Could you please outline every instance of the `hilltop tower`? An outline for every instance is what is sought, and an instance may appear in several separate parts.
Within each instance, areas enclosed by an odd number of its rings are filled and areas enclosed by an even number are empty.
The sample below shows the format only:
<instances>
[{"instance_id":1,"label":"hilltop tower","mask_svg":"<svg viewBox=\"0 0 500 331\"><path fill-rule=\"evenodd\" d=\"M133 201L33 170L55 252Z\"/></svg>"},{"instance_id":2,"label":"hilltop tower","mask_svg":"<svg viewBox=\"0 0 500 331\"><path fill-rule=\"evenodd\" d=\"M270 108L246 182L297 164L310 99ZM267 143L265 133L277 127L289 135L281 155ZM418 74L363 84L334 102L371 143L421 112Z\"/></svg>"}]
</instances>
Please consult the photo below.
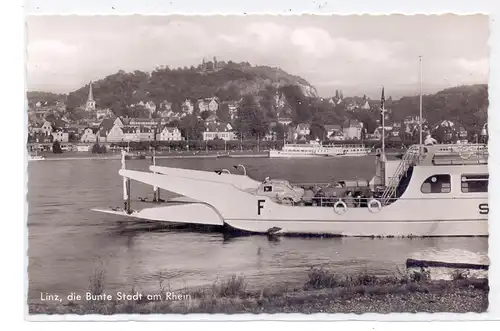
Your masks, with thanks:
<instances>
[{"instance_id":1,"label":"hilltop tower","mask_svg":"<svg viewBox=\"0 0 500 331\"><path fill-rule=\"evenodd\" d=\"M86 104L86 111L95 111L96 107L96 105L95 101L93 97L92 84L92 82L90 82L89 87L89 91L88 98Z\"/></svg>"}]
</instances>

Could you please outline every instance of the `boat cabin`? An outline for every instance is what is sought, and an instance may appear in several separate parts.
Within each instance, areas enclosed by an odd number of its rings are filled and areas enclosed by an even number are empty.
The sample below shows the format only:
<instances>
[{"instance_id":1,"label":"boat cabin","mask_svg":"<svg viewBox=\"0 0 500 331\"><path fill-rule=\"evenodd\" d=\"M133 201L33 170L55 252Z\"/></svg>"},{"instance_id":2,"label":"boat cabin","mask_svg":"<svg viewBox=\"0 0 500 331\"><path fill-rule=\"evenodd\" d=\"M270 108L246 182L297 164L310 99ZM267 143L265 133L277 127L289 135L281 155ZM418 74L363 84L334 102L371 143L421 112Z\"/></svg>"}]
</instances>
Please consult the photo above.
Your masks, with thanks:
<instances>
[{"instance_id":1,"label":"boat cabin","mask_svg":"<svg viewBox=\"0 0 500 331\"><path fill-rule=\"evenodd\" d=\"M416 145L409 148L386 183L380 197L383 204L389 204L401 198L405 199L448 198L453 199L457 198L476 197L479 192L487 197L487 190L489 174L487 165L488 161L487 145L470 145L440 145L422 146Z\"/></svg>"},{"instance_id":2,"label":"boat cabin","mask_svg":"<svg viewBox=\"0 0 500 331\"><path fill-rule=\"evenodd\" d=\"M382 206L390 204L400 199L433 199L482 198L487 197L488 188L487 147L482 145L438 145L428 146L416 145L410 147L399 161L391 161L394 165L389 169L384 166L387 161L383 155L378 155L377 167L382 167L382 172L389 170L393 173L382 175L386 180L378 187L372 185L373 181L355 180L348 181L344 180L338 181L322 186L320 184L308 187L290 184L287 180L266 179L258 188L254 194L261 196L268 196L280 203L288 203L296 205L333 206L337 201L342 200L350 207L367 207L371 199L376 199Z\"/></svg>"}]
</instances>

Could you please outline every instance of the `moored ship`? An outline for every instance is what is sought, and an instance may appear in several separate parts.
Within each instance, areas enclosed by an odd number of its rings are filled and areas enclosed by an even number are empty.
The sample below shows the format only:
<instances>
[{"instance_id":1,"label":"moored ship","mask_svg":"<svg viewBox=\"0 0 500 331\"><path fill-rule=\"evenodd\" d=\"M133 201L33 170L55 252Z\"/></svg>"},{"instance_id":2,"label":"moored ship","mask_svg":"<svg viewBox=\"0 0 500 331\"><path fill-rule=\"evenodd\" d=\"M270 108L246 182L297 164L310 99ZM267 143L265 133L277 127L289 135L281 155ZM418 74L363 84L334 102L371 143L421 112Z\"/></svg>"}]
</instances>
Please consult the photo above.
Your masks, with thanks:
<instances>
[{"instance_id":1,"label":"moored ship","mask_svg":"<svg viewBox=\"0 0 500 331\"><path fill-rule=\"evenodd\" d=\"M363 145L324 145L314 141L307 144L285 144L281 150L269 150L269 157L274 158L294 158L317 157L353 156L361 156L368 155L371 150Z\"/></svg>"}]
</instances>

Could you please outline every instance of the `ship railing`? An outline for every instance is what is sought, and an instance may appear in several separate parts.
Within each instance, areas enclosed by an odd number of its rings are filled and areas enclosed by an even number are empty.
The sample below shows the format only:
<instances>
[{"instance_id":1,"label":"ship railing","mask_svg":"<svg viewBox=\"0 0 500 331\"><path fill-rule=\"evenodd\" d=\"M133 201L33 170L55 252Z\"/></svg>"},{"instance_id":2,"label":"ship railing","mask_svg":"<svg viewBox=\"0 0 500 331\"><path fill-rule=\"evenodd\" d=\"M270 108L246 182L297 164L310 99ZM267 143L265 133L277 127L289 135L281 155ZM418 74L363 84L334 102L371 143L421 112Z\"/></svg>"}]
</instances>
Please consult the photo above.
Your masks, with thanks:
<instances>
[{"instance_id":1,"label":"ship railing","mask_svg":"<svg viewBox=\"0 0 500 331\"><path fill-rule=\"evenodd\" d=\"M294 203L291 199L281 198L277 198L277 201L282 204L290 204L294 206L302 206L327 207L335 207L338 201L343 202L347 208L372 208L383 207L381 198L377 196L367 197L362 196L360 197L354 195L349 197L343 196L317 196L303 199L299 202ZM462 197L434 197L430 198L420 197L400 198L397 200L406 201L421 201L426 199L441 200L451 200L455 201L460 200L470 200L477 199L477 197L468 197L464 196ZM379 202L380 206L376 206Z\"/></svg>"},{"instance_id":2,"label":"ship railing","mask_svg":"<svg viewBox=\"0 0 500 331\"><path fill-rule=\"evenodd\" d=\"M403 156L401 161L395 171L394 175L390 178L389 182L385 185L386 187L381 197L381 201L382 205L385 205L394 198L398 185L401 179L410 166L416 162L421 156L421 145L411 145L408 149Z\"/></svg>"}]
</instances>

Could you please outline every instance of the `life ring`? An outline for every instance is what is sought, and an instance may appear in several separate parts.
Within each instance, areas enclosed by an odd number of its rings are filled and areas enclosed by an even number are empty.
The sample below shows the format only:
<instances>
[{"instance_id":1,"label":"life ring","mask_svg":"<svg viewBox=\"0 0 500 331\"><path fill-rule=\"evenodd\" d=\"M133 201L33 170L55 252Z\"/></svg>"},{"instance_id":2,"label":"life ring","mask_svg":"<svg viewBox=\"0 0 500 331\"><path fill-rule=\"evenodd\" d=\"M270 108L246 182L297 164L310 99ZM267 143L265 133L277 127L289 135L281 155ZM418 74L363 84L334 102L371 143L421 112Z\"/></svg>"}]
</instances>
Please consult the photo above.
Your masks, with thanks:
<instances>
[{"instance_id":1,"label":"life ring","mask_svg":"<svg viewBox=\"0 0 500 331\"><path fill-rule=\"evenodd\" d=\"M346 213L348 208L347 207L346 203L341 200L338 200L334 205L334 210L336 214L342 215Z\"/></svg>"},{"instance_id":2,"label":"life ring","mask_svg":"<svg viewBox=\"0 0 500 331\"><path fill-rule=\"evenodd\" d=\"M464 160L469 160L472 156L474 153L471 149L466 147L467 146L460 146L459 149L459 156Z\"/></svg>"},{"instance_id":3,"label":"life ring","mask_svg":"<svg viewBox=\"0 0 500 331\"><path fill-rule=\"evenodd\" d=\"M382 207L380 201L375 199L373 199L368 202L368 208L370 212L375 213L380 211ZM372 205L375 204L375 206Z\"/></svg>"}]
</instances>

